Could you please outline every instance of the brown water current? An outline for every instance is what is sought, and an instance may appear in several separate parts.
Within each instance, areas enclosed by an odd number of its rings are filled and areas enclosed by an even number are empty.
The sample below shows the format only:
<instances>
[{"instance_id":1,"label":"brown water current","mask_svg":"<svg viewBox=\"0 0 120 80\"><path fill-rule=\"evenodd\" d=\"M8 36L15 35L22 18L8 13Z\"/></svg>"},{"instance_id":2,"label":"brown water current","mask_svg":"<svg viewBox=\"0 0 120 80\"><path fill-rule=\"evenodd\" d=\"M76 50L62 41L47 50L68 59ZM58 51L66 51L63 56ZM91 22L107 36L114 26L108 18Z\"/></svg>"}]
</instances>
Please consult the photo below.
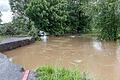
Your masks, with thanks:
<instances>
[{"instance_id":1,"label":"brown water current","mask_svg":"<svg viewBox=\"0 0 120 80\"><path fill-rule=\"evenodd\" d=\"M96 38L86 37L70 37L66 36L68 37L49 37L48 42L44 42L40 41L30 45L16 49L11 51L5 52L6 55L12 59L14 63L21 64L27 69L33 69L33 70L39 67L39 66L48 65L57 66L61 66L67 68L78 68L83 72L87 72L91 75L95 77L100 80L120 80L120 46L119 42L101 42L95 39Z\"/></svg>"}]
</instances>

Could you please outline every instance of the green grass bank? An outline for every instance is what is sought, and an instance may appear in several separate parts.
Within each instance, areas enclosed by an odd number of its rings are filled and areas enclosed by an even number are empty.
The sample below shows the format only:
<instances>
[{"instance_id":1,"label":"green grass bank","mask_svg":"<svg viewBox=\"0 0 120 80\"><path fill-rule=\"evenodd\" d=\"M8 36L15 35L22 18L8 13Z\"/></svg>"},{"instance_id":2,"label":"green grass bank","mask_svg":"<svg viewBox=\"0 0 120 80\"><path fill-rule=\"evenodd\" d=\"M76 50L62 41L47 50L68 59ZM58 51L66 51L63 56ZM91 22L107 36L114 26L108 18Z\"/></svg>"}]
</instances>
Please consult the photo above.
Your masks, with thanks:
<instances>
[{"instance_id":1,"label":"green grass bank","mask_svg":"<svg viewBox=\"0 0 120 80\"><path fill-rule=\"evenodd\" d=\"M89 77L85 74L83 74L80 72L78 71L80 70L76 70L61 68L52 67L48 66L44 66L46 67L40 67L36 70L37 76L36 80L93 80L93 79Z\"/></svg>"}]
</instances>

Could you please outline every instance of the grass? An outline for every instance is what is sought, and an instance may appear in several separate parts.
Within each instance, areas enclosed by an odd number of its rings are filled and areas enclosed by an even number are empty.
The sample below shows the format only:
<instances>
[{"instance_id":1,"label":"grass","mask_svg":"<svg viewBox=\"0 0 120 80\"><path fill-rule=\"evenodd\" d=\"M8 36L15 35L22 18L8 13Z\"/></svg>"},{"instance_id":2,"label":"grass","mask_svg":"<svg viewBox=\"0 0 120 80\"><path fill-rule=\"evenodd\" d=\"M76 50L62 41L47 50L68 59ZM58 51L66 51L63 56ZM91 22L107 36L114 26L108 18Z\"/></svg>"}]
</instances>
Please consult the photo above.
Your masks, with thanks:
<instances>
[{"instance_id":1,"label":"grass","mask_svg":"<svg viewBox=\"0 0 120 80\"><path fill-rule=\"evenodd\" d=\"M0 36L0 41L1 41L5 38L3 36Z\"/></svg>"},{"instance_id":2,"label":"grass","mask_svg":"<svg viewBox=\"0 0 120 80\"><path fill-rule=\"evenodd\" d=\"M82 74L78 71L80 70L70 70L62 68L56 68L48 66L44 67L41 67L36 70L37 74L37 79L35 80L93 80L89 78L85 75L87 74Z\"/></svg>"},{"instance_id":3,"label":"grass","mask_svg":"<svg viewBox=\"0 0 120 80\"><path fill-rule=\"evenodd\" d=\"M4 40L5 39L9 37L7 36L0 36L0 41Z\"/></svg>"}]
</instances>

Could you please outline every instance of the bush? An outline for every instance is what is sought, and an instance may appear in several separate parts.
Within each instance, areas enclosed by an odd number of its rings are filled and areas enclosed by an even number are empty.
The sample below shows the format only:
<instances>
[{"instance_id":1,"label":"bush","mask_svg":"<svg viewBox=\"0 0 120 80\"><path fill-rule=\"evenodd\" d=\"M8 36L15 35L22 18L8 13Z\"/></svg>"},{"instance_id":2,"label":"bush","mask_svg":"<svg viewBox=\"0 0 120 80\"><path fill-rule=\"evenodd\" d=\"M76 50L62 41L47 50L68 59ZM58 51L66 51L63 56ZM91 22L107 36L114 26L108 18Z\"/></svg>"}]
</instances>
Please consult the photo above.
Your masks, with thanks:
<instances>
[{"instance_id":1,"label":"bush","mask_svg":"<svg viewBox=\"0 0 120 80\"><path fill-rule=\"evenodd\" d=\"M49 66L45 67L41 67L36 70L36 71L38 75L36 80L92 80L85 75L80 74L80 72L76 70L69 70L62 68L53 68Z\"/></svg>"},{"instance_id":2,"label":"bush","mask_svg":"<svg viewBox=\"0 0 120 80\"><path fill-rule=\"evenodd\" d=\"M34 37L37 41L39 38L38 33L38 29L34 26L34 22L30 22L31 27L29 33L28 31L28 35Z\"/></svg>"},{"instance_id":3,"label":"bush","mask_svg":"<svg viewBox=\"0 0 120 80\"><path fill-rule=\"evenodd\" d=\"M5 23L7 24L3 24L0 28L0 35L15 35L16 33L16 28L13 27L11 23Z\"/></svg>"},{"instance_id":4,"label":"bush","mask_svg":"<svg viewBox=\"0 0 120 80\"><path fill-rule=\"evenodd\" d=\"M32 36L36 38L37 36L37 32L38 34L37 28L34 27L34 23L28 20L21 17L19 18L18 18L9 23L7 23L0 25L0 35L6 36L7 34L8 36L11 35L9 36L16 35L24 35L22 36L27 35L28 35Z\"/></svg>"},{"instance_id":5,"label":"bush","mask_svg":"<svg viewBox=\"0 0 120 80\"><path fill-rule=\"evenodd\" d=\"M118 36L118 30L120 26L120 20L119 15L120 17L119 13L120 14L118 10L120 5L119 4L119 0L100 0L96 3L96 7L95 12L97 12L95 20L95 24L98 29L100 33L99 38L103 40L117 40Z\"/></svg>"}]
</instances>

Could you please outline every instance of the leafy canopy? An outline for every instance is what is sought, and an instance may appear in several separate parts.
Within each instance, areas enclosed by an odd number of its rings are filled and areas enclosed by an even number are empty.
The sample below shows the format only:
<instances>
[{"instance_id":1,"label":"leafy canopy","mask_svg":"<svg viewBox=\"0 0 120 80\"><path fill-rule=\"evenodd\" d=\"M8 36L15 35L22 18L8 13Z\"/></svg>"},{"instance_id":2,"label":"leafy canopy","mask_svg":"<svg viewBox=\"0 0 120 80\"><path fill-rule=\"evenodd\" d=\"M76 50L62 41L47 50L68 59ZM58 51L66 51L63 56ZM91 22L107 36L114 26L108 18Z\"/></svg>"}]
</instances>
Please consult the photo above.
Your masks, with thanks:
<instances>
[{"instance_id":1,"label":"leafy canopy","mask_svg":"<svg viewBox=\"0 0 120 80\"><path fill-rule=\"evenodd\" d=\"M65 0L32 0L28 6L27 10L26 8L26 13L29 18L33 21L34 21L35 24L38 29L41 30L48 32L51 34L59 35L64 33L64 23L67 19L67 12L65 10L67 7L67 1Z\"/></svg>"}]
</instances>

